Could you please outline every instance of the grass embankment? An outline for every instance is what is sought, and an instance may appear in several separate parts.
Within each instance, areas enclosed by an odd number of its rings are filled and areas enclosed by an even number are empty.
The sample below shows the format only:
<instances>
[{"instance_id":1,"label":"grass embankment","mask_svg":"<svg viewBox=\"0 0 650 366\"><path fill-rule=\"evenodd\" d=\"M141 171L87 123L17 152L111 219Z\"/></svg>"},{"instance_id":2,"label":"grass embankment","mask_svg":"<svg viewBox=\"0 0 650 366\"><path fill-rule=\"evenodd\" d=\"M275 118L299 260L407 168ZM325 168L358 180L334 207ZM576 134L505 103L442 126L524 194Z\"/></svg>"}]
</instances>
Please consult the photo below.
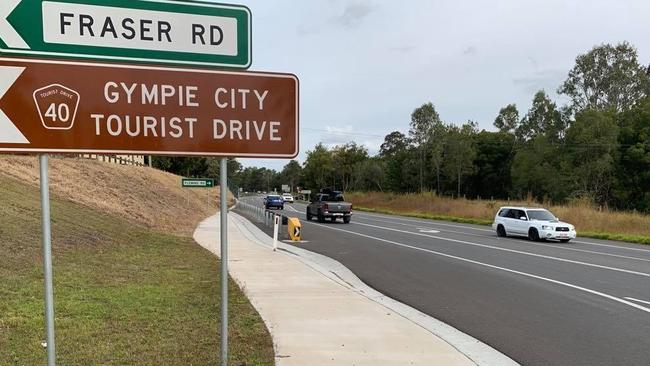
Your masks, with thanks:
<instances>
[{"instance_id":1,"label":"grass embankment","mask_svg":"<svg viewBox=\"0 0 650 366\"><path fill-rule=\"evenodd\" d=\"M196 223L217 207L208 208L204 191L190 193L190 206L187 210L172 205L187 205L187 195L179 187L178 177L144 168L122 167L95 162L66 159L51 159L52 192L52 230L53 234L57 360L64 365L217 365L219 352L219 270L217 258L194 243L189 234ZM36 180L29 180L36 158L0 158L0 365L36 365L45 363L45 350L40 346L44 338L42 258L40 236L40 204ZM274 361L272 341L264 323L238 287L230 281L230 314L231 360L233 365L272 365ZM118 182L126 189L122 192L110 186ZM78 179L86 179L88 183L73 183ZM96 190L95 196L87 196L89 190Z\"/></svg>"},{"instance_id":2,"label":"grass embankment","mask_svg":"<svg viewBox=\"0 0 650 366\"><path fill-rule=\"evenodd\" d=\"M574 224L580 236L602 239L615 240L644 244L650 244L650 216L636 213L614 211L606 209L599 209L586 202L578 202L567 205L551 205L528 201L504 201L453 199L448 197L439 197L432 193L412 194L370 193L351 192L346 194L346 198L353 203L356 210L392 214L398 214L412 217L484 225L492 224L496 212L499 207L509 205L536 206L548 208L562 220Z\"/></svg>"}]
</instances>

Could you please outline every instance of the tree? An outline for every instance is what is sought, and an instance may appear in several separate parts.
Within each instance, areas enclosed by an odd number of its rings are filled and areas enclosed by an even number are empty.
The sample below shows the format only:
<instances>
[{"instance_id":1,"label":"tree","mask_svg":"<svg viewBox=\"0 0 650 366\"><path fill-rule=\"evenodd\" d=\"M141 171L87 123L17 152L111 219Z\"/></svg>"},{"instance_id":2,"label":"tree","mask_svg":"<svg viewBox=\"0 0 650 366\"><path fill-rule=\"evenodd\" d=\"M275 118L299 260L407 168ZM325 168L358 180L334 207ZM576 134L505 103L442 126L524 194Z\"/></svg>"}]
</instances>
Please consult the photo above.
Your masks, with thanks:
<instances>
[{"instance_id":1,"label":"tree","mask_svg":"<svg viewBox=\"0 0 650 366\"><path fill-rule=\"evenodd\" d=\"M392 157L399 153L404 151L408 146L409 142L405 135L399 131L395 131L385 136L384 141L380 147L380 157Z\"/></svg>"},{"instance_id":2,"label":"tree","mask_svg":"<svg viewBox=\"0 0 650 366\"><path fill-rule=\"evenodd\" d=\"M648 94L650 83L646 68L640 65L638 61L637 50L626 41L615 46L605 44L595 47L590 51L577 57L575 66L569 73L568 77L558 90L558 93L567 95L572 101L572 106L574 113L585 109L604 110L612 109L618 112L631 109Z\"/></svg>"},{"instance_id":3,"label":"tree","mask_svg":"<svg viewBox=\"0 0 650 366\"><path fill-rule=\"evenodd\" d=\"M335 173L332 154L321 142L313 148L313 150L307 152L307 157L304 164L303 173L304 180L308 188L319 189L324 188L334 183Z\"/></svg>"},{"instance_id":4,"label":"tree","mask_svg":"<svg viewBox=\"0 0 650 366\"><path fill-rule=\"evenodd\" d=\"M511 179L510 172L514 155L515 137L513 134L505 132L491 132L483 130L475 136L476 156L474 163L476 167L474 173L466 178L466 188L473 196L490 197L505 199L511 187Z\"/></svg>"},{"instance_id":5,"label":"tree","mask_svg":"<svg viewBox=\"0 0 650 366\"><path fill-rule=\"evenodd\" d=\"M340 179L342 191L346 191L352 188L354 170L357 165L358 164L368 159L368 153L366 148L353 142L352 142L335 147L332 151L333 163L337 177Z\"/></svg>"},{"instance_id":6,"label":"tree","mask_svg":"<svg viewBox=\"0 0 650 366\"><path fill-rule=\"evenodd\" d=\"M494 122L494 126L500 130L498 131L509 133L514 133L519 125L520 121L519 113L515 104L510 104L500 110L499 113Z\"/></svg>"},{"instance_id":7,"label":"tree","mask_svg":"<svg viewBox=\"0 0 650 366\"><path fill-rule=\"evenodd\" d=\"M419 170L420 191L424 191L424 178L425 158L427 151L427 144L434 128L437 125L442 124L441 120L432 103L427 103L418 108L412 113L409 134L416 147L418 148L420 153L419 160Z\"/></svg>"},{"instance_id":8,"label":"tree","mask_svg":"<svg viewBox=\"0 0 650 366\"><path fill-rule=\"evenodd\" d=\"M289 183L290 188L292 193L296 185L296 184L300 182L302 178L302 168L300 164L296 160L292 160L285 166L280 174L283 181Z\"/></svg>"},{"instance_id":9,"label":"tree","mask_svg":"<svg viewBox=\"0 0 650 366\"><path fill-rule=\"evenodd\" d=\"M444 154L448 133L446 126L441 123L435 125L430 132L429 141L430 154L431 156L430 160L436 172L436 194L441 194L441 172L444 159Z\"/></svg>"},{"instance_id":10,"label":"tree","mask_svg":"<svg viewBox=\"0 0 650 366\"><path fill-rule=\"evenodd\" d=\"M386 177L385 165L381 158L377 157L372 157L356 164L354 171L354 178L355 182L354 185L355 189L365 190L363 191L372 190L376 190L383 191L385 177Z\"/></svg>"},{"instance_id":11,"label":"tree","mask_svg":"<svg viewBox=\"0 0 650 366\"><path fill-rule=\"evenodd\" d=\"M448 137L446 147L446 157L445 162L448 174L454 178L457 185L457 195L461 196L462 177L474 171L474 160L476 156L476 150L473 138L476 133L477 125L475 122L469 121L461 126L453 125L449 125L448 130Z\"/></svg>"},{"instance_id":12,"label":"tree","mask_svg":"<svg viewBox=\"0 0 650 366\"><path fill-rule=\"evenodd\" d=\"M528 141L538 136L543 135L547 136L550 141L559 141L563 135L566 125L563 115L554 102L550 100L546 93L542 90L537 92L533 100L531 108L523 119L517 130L517 136L522 141Z\"/></svg>"},{"instance_id":13,"label":"tree","mask_svg":"<svg viewBox=\"0 0 650 366\"><path fill-rule=\"evenodd\" d=\"M607 202L614 181L615 163L618 159L618 128L610 112L604 112L593 110L585 110L576 115L576 119L567 133L566 144L567 150L564 156L569 162L570 172L569 176L573 177L573 196L585 196L599 203Z\"/></svg>"},{"instance_id":14,"label":"tree","mask_svg":"<svg viewBox=\"0 0 650 366\"><path fill-rule=\"evenodd\" d=\"M634 209L650 213L650 98L648 98L630 111L617 115L619 134L620 157L616 165L616 180L613 191L614 202L618 207L626 209Z\"/></svg>"}]
</instances>

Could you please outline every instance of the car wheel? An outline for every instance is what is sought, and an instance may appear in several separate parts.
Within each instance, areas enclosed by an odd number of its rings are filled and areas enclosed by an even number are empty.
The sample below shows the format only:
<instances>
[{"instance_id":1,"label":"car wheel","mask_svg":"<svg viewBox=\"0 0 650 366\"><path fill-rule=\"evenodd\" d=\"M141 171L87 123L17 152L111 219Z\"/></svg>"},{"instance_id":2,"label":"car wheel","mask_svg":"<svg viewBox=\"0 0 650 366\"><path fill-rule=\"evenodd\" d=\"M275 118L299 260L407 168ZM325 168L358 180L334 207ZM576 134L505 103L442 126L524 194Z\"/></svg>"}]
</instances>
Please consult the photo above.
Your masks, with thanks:
<instances>
[{"instance_id":1,"label":"car wheel","mask_svg":"<svg viewBox=\"0 0 650 366\"><path fill-rule=\"evenodd\" d=\"M507 234L503 225L498 225L496 232L498 237L506 237L507 235Z\"/></svg>"},{"instance_id":2,"label":"car wheel","mask_svg":"<svg viewBox=\"0 0 650 366\"><path fill-rule=\"evenodd\" d=\"M538 229L532 228L529 231L528 236L529 240L534 241L536 242L540 240L539 234L537 230Z\"/></svg>"},{"instance_id":3,"label":"car wheel","mask_svg":"<svg viewBox=\"0 0 650 366\"><path fill-rule=\"evenodd\" d=\"M351 220L351 217L344 217L343 221L344 221L345 224L349 224Z\"/></svg>"},{"instance_id":4,"label":"car wheel","mask_svg":"<svg viewBox=\"0 0 650 366\"><path fill-rule=\"evenodd\" d=\"M559 241L562 243L567 243L571 240L569 239L560 239Z\"/></svg>"},{"instance_id":5,"label":"car wheel","mask_svg":"<svg viewBox=\"0 0 650 366\"><path fill-rule=\"evenodd\" d=\"M337 218L336 220L336 217L332 217L330 218L331 222L336 222Z\"/></svg>"},{"instance_id":6,"label":"car wheel","mask_svg":"<svg viewBox=\"0 0 650 366\"><path fill-rule=\"evenodd\" d=\"M308 207L306 210L306 217L307 221L311 221L312 219L312 214L310 213Z\"/></svg>"},{"instance_id":7,"label":"car wheel","mask_svg":"<svg viewBox=\"0 0 650 366\"><path fill-rule=\"evenodd\" d=\"M322 212L323 211L319 211L317 216L318 220L318 222L322 222L321 223L325 222L325 218Z\"/></svg>"}]
</instances>

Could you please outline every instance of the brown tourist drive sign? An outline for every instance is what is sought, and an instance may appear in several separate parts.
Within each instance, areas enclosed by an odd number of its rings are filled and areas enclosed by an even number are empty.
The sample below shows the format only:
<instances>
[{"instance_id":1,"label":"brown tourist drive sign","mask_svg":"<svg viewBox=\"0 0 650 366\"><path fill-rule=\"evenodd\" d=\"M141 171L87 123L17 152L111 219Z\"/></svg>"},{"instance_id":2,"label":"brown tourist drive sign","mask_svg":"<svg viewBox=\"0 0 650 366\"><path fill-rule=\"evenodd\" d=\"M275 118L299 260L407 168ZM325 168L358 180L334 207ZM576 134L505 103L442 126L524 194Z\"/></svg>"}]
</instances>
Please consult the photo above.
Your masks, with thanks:
<instances>
[{"instance_id":1,"label":"brown tourist drive sign","mask_svg":"<svg viewBox=\"0 0 650 366\"><path fill-rule=\"evenodd\" d=\"M295 75L166 68L162 67L0 58L0 152L132 154L292 158L298 154L299 96L299 83Z\"/></svg>"}]
</instances>

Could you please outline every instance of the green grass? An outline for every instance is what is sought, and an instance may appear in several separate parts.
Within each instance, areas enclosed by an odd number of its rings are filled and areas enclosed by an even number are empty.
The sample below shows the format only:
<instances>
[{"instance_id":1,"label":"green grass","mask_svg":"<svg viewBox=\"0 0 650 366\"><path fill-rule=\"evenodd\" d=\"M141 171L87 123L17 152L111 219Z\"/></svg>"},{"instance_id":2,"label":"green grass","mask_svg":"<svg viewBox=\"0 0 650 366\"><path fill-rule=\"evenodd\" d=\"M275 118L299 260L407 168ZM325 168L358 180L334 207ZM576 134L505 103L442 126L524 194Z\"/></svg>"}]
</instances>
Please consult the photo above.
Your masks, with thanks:
<instances>
[{"instance_id":1,"label":"green grass","mask_svg":"<svg viewBox=\"0 0 650 366\"><path fill-rule=\"evenodd\" d=\"M394 215L398 215L408 217L442 221L489 226L492 224L492 220L487 220L440 215L412 212L398 212L386 209L377 209L355 206L354 209L358 211ZM601 232L579 232L579 237L618 241L640 244L650 245L650 236L620 234Z\"/></svg>"},{"instance_id":2,"label":"green grass","mask_svg":"<svg viewBox=\"0 0 650 366\"><path fill-rule=\"evenodd\" d=\"M219 352L219 270L217 258L198 246L192 239L158 233L71 202L52 199L57 361L62 365L217 365ZM40 345L44 339L42 259L40 237L40 207L38 191L6 178L0 178L0 365L37 365L45 363L45 351ZM232 365L274 365L272 340L262 320L236 285L230 281L230 360Z\"/></svg>"}]
</instances>

